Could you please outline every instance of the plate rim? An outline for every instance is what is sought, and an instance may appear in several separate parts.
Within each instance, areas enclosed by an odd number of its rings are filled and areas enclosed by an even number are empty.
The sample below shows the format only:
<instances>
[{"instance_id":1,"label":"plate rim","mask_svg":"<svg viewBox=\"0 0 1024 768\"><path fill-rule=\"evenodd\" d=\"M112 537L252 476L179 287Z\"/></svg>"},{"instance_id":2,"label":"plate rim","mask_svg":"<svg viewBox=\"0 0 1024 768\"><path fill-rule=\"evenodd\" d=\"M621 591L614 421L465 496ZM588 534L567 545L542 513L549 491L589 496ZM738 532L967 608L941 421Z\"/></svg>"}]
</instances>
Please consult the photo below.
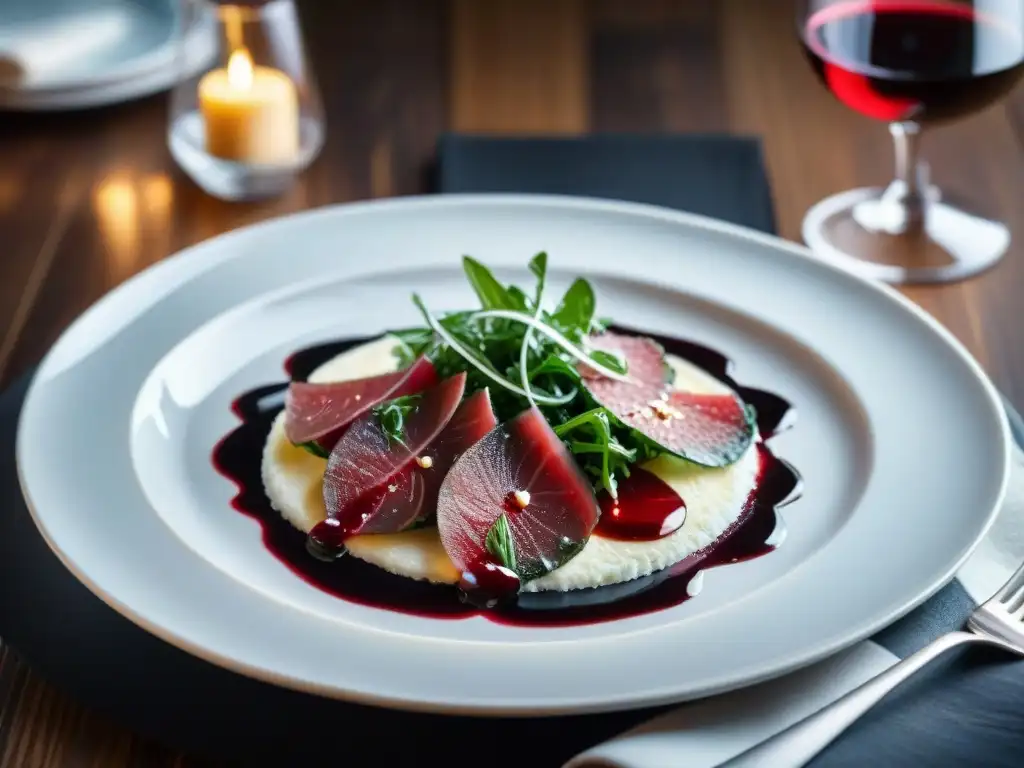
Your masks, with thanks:
<instances>
[{"instance_id":1,"label":"plate rim","mask_svg":"<svg viewBox=\"0 0 1024 768\"><path fill-rule=\"evenodd\" d=\"M905 601L874 622L840 634L844 637L816 648L814 653L789 653L770 670L738 680L721 676L701 688L690 687L685 695L678 692L679 685L644 690L641 697L631 694L602 698L596 702L571 697L545 698L545 703L452 703L339 689L335 684L311 683L267 668L232 659L151 622L88 579L52 541L28 493L21 465L26 417L39 385L39 376L32 376L18 422L16 442L16 463L21 490L37 530L67 569L99 598L144 630L195 656L251 678L318 695L407 710L482 716L536 716L628 710L693 699L762 682L811 664L865 638L917 607L950 581L990 529L1005 495L1008 483L1012 438L1000 395L981 366L961 342L925 310L889 286L871 280L843 266L822 260L802 245L732 223L654 205L570 195L486 193L419 195L328 205L269 219L218 235L176 252L133 276L106 293L71 322L41 361L38 370L43 370L63 337L114 297L189 262L201 259L210 267L238 258L230 254L213 258L204 252L235 237L249 237L265 228L309 218L354 215L367 211L410 208L457 207L465 204L520 205L621 213L665 221L688 228L721 234L791 254L852 280L898 304L953 351L981 388L1000 425L1003 461L1000 486L976 538L966 544L959 558L922 593Z\"/></svg>"}]
</instances>

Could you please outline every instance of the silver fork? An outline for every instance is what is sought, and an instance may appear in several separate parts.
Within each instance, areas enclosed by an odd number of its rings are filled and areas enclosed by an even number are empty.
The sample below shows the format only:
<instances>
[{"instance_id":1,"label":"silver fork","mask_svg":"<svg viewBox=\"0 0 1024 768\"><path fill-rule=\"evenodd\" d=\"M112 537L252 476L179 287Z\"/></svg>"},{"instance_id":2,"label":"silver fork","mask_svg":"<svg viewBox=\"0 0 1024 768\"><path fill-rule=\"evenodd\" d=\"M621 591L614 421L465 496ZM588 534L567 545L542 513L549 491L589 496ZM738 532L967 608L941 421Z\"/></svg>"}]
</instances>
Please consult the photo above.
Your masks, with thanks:
<instances>
[{"instance_id":1,"label":"silver fork","mask_svg":"<svg viewBox=\"0 0 1024 768\"><path fill-rule=\"evenodd\" d=\"M967 623L967 631L954 631L938 638L930 644L831 704L723 764L719 768L800 768L806 764L888 693L941 654L952 648L969 643L981 643L996 646L1018 655L1024 655L1024 564L996 594L973 612Z\"/></svg>"}]
</instances>

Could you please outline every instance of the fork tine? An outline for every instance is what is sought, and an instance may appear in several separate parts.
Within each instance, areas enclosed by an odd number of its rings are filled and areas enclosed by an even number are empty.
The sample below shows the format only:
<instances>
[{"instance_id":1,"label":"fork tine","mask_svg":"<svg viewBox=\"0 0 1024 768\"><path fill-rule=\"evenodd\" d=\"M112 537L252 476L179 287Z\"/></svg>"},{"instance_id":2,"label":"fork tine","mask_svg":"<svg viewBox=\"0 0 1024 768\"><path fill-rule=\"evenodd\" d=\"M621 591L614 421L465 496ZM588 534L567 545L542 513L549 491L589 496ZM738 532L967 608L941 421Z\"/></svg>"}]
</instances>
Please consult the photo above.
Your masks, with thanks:
<instances>
[{"instance_id":1,"label":"fork tine","mask_svg":"<svg viewBox=\"0 0 1024 768\"><path fill-rule=\"evenodd\" d=\"M1021 610L1024 605L1024 587L1020 587L1014 594L1004 601L1008 613L1014 614Z\"/></svg>"},{"instance_id":2,"label":"fork tine","mask_svg":"<svg viewBox=\"0 0 1024 768\"><path fill-rule=\"evenodd\" d=\"M1021 596L1024 591L1024 564L1023 564L1009 579L994 597L1000 602L1004 604L1008 604Z\"/></svg>"},{"instance_id":3,"label":"fork tine","mask_svg":"<svg viewBox=\"0 0 1024 768\"><path fill-rule=\"evenodd\" d=\"M1012 619L1024 623L1024 595L1022 598L1018 599L1014 606L1006 605L1006 612L1010 617Z\"/></svg>"}]
</instances>

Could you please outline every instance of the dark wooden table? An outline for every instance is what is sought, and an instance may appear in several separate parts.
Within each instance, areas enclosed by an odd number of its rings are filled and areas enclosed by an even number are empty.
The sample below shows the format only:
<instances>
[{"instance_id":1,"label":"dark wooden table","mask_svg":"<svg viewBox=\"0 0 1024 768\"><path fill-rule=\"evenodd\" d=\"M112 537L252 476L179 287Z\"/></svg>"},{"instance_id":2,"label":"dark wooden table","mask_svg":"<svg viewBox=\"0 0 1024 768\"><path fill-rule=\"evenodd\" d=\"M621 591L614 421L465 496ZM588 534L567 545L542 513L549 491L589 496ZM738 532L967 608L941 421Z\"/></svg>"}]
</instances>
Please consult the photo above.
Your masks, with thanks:
<instances>
[{"instance_id":1,"label":"dark wooden table","mask_svg":"<svg viewBox=\"0 0 1024 768\"><path fill-rule=\"evenodd\" d=\"M326 103L329 133L322 155L291 193L262 204L227 204L207 197L176 169L165 145L166 96L93 112L59 115L0 115L0 383L9 381L39 358L77 314L122 280L179 249L231 229L282 214L331 203L421 192L436 139L442 131L579 134L591 131L725 132L760 135L764 140L782 236L798 240L802 214L818 199L848 187L887 183L891 174L891 148L885 127L857 117L835 103L814 79L796 43L789 0L310 0L300 4L310 48ZM1024 405L1024 343L1015 338L1020 316L1012 307L1024 293L1024 100L1018 92L1006 103L927 137L925 151L938 184L967 193L1013 226L1015 245L1003 263L988 275L959 285L906 291L965 343L1013 402ZM4 647L0 654L0 768L68 766L197 766L201 762L146 742L64 697Z\"/></svg>"}]
</instances>

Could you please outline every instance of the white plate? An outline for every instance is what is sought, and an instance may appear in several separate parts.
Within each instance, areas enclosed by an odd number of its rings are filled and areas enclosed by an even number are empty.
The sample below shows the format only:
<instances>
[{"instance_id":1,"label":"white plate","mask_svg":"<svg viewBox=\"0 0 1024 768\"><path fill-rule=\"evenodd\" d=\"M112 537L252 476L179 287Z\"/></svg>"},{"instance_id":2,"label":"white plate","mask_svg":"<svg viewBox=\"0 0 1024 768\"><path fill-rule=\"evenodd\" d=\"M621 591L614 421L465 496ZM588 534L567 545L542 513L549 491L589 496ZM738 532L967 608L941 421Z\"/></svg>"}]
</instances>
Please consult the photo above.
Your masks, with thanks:
<instances>
[{"instance_id":1,"label":"white plate","mask_svg":"<svg viewBox=\"0 0 1024 768\"><path fill-rule=\"evenodd\" d=\"M38 526L64 563L99 596L146 629L203 658L252 676L309 691L386 705L454 712L537 714L634 707L695 697L752 683L798 668L863 638L919 603L949 580L990 524L1006 485L1010 442L998 397L978 366L944 329L898 294L821 263L800 247L722 223L642 205L541 196L449 196L349 205L293 216L216 238L147 270L102 299L67 331L43 361L24 406L16 447L23 487ZM415 288L437 309L465 306L472 296L457 264L468 252L524 280L526 259L541 248L549 251L558 284L584 272L597 287L601 312L628 324L710 343L734 359L739 382L777 392L796 405L799 422L774 442L775 451L802 471L804 498L783 510L789 538L769 556L710 571L701 595L669 611L611 623L563 629L508 628L477 617L456 622L425 619L347 603L307 586L263 549L257 525L228 507L236 488L215 471L208 457L217 440L236 425L228 404L240 392L280 378L287 353L317 340L377 332L417 321L409 295Z\"/></svg>"},{"instance_id":2,"label":"white plate","mask_svg":"<svg viewBox=\"0 0 1024 768\"><path fill-rule=\"evenodd\" d=\"M55 0L41 6L32 0L20 0L18 5L0 10L0 59L7 66L21 65L27 73L16 86L0 87L0 108L27 111L52 111L99 107L160 92L209 65L217 51L216 18L210 13L198 15L186 30L179 32L181 20L175 4L157 1L144 4L122 0L100 0L84 3Z\"/></svg>"}]
</instances>

